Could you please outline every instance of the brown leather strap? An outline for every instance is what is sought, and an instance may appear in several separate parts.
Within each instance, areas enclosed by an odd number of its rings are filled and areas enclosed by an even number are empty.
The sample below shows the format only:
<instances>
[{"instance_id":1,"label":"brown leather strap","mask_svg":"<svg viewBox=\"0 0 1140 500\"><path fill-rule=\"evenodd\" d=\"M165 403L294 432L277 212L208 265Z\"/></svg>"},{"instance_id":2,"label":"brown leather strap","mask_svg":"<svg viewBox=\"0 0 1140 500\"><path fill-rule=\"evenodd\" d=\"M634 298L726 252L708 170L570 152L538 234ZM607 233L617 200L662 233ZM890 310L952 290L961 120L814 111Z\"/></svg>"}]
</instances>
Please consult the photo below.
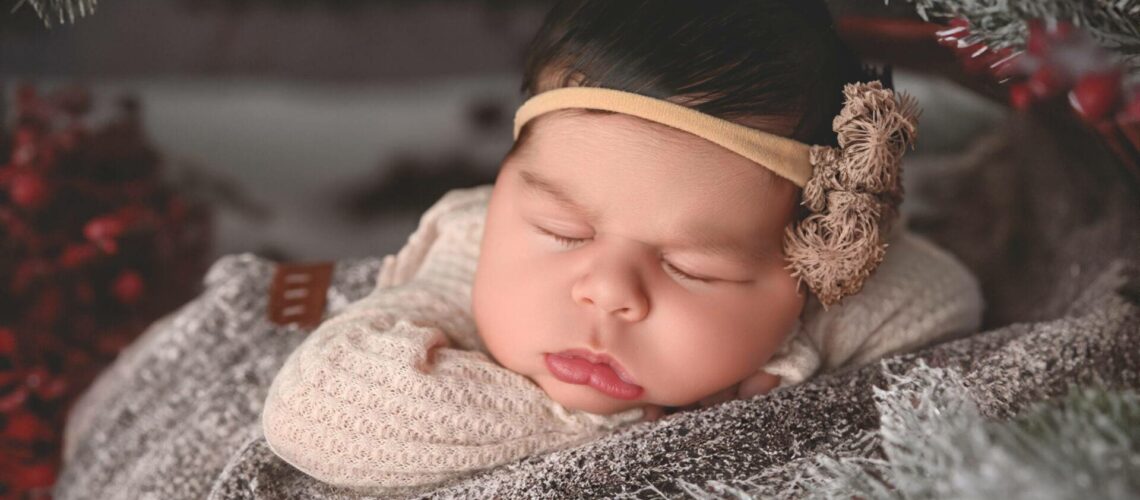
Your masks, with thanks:
<instances>
[{"instance_id":1,"label":"brown leather strap","mask_svg":"<svg viewBox=\"0 0 1140 500\"><path fill-rule=\"evenodd\" d=\"M306 328L312 327L320 323L325 310L327 290L330 285L334 262L316 262L314 263L278 263L270 290L268 313L270 321L280 325L294 324Z\"/></svg>"}]
</instances>

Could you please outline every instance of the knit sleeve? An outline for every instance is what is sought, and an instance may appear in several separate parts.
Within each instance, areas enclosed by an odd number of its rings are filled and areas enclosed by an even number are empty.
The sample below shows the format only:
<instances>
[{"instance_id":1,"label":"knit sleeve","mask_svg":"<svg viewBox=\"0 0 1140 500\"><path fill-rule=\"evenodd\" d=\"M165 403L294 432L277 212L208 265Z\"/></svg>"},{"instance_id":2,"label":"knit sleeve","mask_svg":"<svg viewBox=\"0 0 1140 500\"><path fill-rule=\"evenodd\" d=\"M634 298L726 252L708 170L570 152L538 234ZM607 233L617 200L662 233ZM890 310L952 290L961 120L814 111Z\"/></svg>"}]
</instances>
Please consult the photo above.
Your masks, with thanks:
<instances>
[{"instance_id":1,"label":"knit sleeve","mask_svg":"<svg viewBox=\"0 0 1140 500\"><path fill-rule=\"evenodd\" d=\"M797 331L763 369L782 378L782 385L796 384L820 372L856 368L889 355L916 349L935 342L974 332L980 328L983 303L979 284L971 272L952 255L916 234L904 231L891 241L884 261L860 291L841 303L824 310L816 301L809 302Z\"/></svg>"},{"instance_id":2,"label":"knit sleeve","mask_svg":"<svg viewBox=\"0 0 1140 500\"><path fill-rule=\"evenodd\" d=\"M484 352L460 344L477 337L469 309L469 289L478 239L478 213L459 216L433 215L436 228L418 233L435 232L410 267L394 261L386 276L371 293L320 325L291 353L270 386L261 417L262 430L271 449L284 460L317 480L371 494L398 494L429 487L519 459L587 441L643 417L641 408L606 416L566 410L530 380L499 365Z\"/></svg>"}]
</instances>

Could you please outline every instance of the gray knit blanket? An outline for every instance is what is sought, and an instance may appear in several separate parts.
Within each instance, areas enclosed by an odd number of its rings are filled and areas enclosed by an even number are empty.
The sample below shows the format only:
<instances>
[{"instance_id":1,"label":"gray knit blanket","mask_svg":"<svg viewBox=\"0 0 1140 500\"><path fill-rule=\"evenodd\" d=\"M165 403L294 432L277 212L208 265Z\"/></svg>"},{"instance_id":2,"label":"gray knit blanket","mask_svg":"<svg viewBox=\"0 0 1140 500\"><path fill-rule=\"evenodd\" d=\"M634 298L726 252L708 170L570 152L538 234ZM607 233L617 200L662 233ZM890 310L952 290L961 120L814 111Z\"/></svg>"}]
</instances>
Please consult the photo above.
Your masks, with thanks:
<instances>
[{"instance_id":1,"label":"gray knit blanket","mask_svg":"<svg viewBox=\"0 0 1140 500\"><path fill-rule=\"evenodd\" d=\"M882 448L874 433L885 421L877 389L898 385L898 377L934 369L953 377L987 420L1009 420L1033 404L1062 396L1075 385L1140 390L1140 199L1135 182L1079 131L1015 121L962 154L908 166L912 174L910 227L951 250L979 275L988 304L985 331L848 372L828 375L760 397L672 415L659 421L641 423L581 446L527 459L419 493L442 498L721 497L746 493L761 497L800 498L808 492L802 478L825 458L881 456ZM52 494L59 499L102 499L363 498L355 493L317 482L275 457L260 434L258 419L270 380L307 331L273 324L266 318L267 294L275 264L250 254L223 257L210 268L201 295L156 323L122 353L75 405L65 432L65 464ZM329 315L370 292L380 266L380 258L338 261L328 299Z\"/></svg>"}]
</instances>

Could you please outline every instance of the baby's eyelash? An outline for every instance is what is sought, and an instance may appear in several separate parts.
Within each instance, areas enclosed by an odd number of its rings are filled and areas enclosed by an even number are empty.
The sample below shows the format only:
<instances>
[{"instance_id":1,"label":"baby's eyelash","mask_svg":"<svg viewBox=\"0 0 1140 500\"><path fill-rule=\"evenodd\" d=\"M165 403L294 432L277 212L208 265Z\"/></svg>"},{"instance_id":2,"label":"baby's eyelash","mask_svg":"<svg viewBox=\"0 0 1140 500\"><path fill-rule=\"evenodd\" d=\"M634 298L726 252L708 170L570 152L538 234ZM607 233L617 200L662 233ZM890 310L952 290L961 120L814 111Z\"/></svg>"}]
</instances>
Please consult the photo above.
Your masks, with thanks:
<instances>
[{"instance_id":1,"label":"baby's eyelash","mask_svg":"<svg viewBox=\"0 0 1140 500\"><path fill-rule=\"evenodd\" d=\"M567 246L588 240L590 238L570 238L559 235L549 231L543 228L536 226L536 229L542 233L551 237L561 244Z\"/></svg>"},{"instance_id":2,"label":"baby's eyelash","mask_svg":"<svg viewBox=\"0 0 1140 500\"><path fill-rule=\"evenodd\" d=\"M682 271L678 268L671 264L667 261L663 261L666 268L671 272L677 275L682 279L702 282L707 283L713 281L713 280L705 278L696 277Z\"/></svg>"},{"instance_id":3,"label":"baby's eyelash","mask_svg":"<svg viewBox=\"0 0 1140 500\"><path fill-rule=\"evenodd\" d=\"M542 233L551 237L557 242L565 246L570 246L590 239L592 238L571 238L560 235L536 226L536 229ZM697 277L684 272L667 261L662 261L668 272L677 276L682 279L687 280L708 283L715 280Z\"/></svg>"}]
</instances>

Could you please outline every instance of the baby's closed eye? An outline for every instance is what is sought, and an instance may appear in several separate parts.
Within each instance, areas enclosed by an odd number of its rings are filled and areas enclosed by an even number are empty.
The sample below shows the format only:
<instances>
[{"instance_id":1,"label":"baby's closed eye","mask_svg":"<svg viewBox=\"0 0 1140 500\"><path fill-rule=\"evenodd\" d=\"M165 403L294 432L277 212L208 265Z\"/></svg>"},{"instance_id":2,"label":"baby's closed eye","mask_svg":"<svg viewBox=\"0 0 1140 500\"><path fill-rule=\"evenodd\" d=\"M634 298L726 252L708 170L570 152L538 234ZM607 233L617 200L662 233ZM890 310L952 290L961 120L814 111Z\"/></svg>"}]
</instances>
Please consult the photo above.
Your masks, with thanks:
<instances>
[{"instance_id":1,"label":"baby's closed eye","mask_svg":"<svg viewBox=\"0 0 1140 500\"><path fill-rule=\"evenodd\" d=\"M709 283L719 281L728 281L715 278L703 276L683 270L677 266L663 259L662 261L664 269L670 274L681 280ZM561 235L546 229L539 226L535 226L536 230L543 234L552 238L561 245L568 247L572 247L587 241L592 240L592 238L574 238Z\"/></svg>"}]
</instances>

